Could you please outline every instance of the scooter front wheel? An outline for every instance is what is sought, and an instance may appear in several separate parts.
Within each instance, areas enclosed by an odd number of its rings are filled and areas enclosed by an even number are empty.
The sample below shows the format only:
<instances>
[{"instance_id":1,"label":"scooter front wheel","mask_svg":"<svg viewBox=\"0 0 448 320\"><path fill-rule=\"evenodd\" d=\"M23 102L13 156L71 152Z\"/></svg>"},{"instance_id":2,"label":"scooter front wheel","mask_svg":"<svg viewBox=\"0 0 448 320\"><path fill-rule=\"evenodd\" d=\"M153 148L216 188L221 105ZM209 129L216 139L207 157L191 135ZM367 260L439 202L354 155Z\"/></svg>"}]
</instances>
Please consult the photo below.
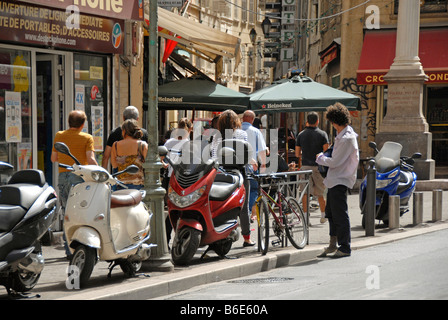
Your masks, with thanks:
<instances>
[{"instance_id":1,"label":"scooter front wheel","mask_svg":"<svg viewBox=\"0 0 448 320\"><path fill-rule=\"evenodd\" d=\"M73 255L70 262L69 270L75 271L79 277L79 286L84 287L89 279L92 273L94 266L96 263L96 253L95 249L84 245L77 246ZM72 270L75 268L77 270Z\"/></svg>"},{"instance_id":2,"label":"scooter front wheel","mask_svg":"<svg viewBox=\"0 0 448 320\"><path fill-rule=\"evenodd\" d=\"M174 264L179 265L186 265L193 257L197 250L199 246L201 234L199 230L194 229L190 227L185 227L176 231L175 240L171 251Z\"/></svg>"}]
</instances>

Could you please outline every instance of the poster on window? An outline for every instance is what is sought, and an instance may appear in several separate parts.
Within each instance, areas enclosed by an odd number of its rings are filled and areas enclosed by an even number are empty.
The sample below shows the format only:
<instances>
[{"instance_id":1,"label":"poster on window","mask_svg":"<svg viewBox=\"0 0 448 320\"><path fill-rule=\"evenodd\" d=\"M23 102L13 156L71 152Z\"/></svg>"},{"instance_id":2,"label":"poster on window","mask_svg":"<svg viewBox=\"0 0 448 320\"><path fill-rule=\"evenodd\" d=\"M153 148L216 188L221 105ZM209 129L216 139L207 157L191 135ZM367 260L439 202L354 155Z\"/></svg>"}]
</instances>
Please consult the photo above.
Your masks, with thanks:
<instances>
[{"instance_id":1,"label":"poster on window","mask_svg":"<svg viewBox=\"0 0 448 320\"><path fill-rule=\"evenodd\" d=\"M104 109L102 105L98 105L100 106L92 106L91 109L92 132L92 134L94 141L94 147L95 151L103 151L103 133L104 129L103 122L103 111Z\"/></svg>"},{"instance_id":2,"label":"poster on window","mask_svg":"<svg viewBox=\"0 0 448 320\"><path fill-rule=\"evenodd\" d=\"M18 152L17 156L18 160L18 170L30 169L31 167L31 163L32 147L30 142L25 142L27 143L19 143L18 146Z\"/></svg>"},{"instance_id":3,"label":"poster on window","mask_svg":"<svg viewBox=\"0 0 448 320\"><path fill-rule=\"evenodd\" d=\"M75 109L85 111L85 86L81 84L75 84Z\"/></svg>"},{"instance_id":4,"label":"poster on window","mask_svg":"<svg viewBox=\"0 0 448 320\"><path fill-rule=\"evenodd\" d=\"M17 143L21 142L22 138L21 110L21 93L19 92L5 91L5 103L6 111L5 124L5 128L6 142L13 143Z\"/></svg>"}]
</instances>

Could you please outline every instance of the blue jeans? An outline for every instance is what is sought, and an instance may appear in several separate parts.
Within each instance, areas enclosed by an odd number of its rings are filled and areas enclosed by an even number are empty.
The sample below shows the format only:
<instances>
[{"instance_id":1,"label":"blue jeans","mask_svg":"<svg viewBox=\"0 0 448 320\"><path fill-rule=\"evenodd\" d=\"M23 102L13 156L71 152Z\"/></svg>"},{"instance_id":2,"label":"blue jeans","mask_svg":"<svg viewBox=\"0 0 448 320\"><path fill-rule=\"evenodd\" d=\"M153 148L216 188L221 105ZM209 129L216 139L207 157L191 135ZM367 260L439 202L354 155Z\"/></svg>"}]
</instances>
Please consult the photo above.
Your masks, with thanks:
<instances>
[{"instance_id":1,"label":"blue jeans","mask_svg":"<svg viewBox=\"0 0 448 320\"><path fill-rule=\"evenodd\" d=\"M66 205L70 190L71 187L84 181L81 177L70 172L60 172L59 175L58 187L59 189L59 197L61 204L62 208L65 210Z\"/></svg>"},{"instance_id":2,"label":"blue jeans","mask_svg":"<svg viewBox=\"0 0 448 320\"><path fill-rule=\"evenodd\" d=\"M59 191L59 201L60 201L63 214L65 215L65 210L67 201L71 187L84 181L81 177L70 172L60 172L59 175L58 187ZM63 234L64 246L67 256L70 256L71 254L67 244L65 232Z\"/></svg>"},{"instance_id":3,"label":"blue jeans","mask_svg":"<svg viewBox=\"0 0 448 320\"><path fill-rule=\"evenodd\" d=\"M248 178L250 185L249 200L249 213L253 212L252 211L252 208L258 196L258 181L254 179L250 178L249 179Z\"/></svg>"}]
</instances>

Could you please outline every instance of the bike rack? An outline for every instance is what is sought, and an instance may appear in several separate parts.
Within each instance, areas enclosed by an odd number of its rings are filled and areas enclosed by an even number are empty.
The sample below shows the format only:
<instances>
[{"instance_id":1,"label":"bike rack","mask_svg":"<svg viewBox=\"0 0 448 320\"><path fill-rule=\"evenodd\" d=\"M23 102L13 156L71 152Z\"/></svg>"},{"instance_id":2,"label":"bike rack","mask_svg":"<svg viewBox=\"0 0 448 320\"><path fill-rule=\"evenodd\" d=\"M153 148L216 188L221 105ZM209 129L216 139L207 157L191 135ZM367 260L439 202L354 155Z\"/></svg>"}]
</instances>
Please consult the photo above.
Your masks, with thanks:
<instances>
[{"instance_id":1,"label":"bike rack","mask_svg":"<svg viewBox=\"0 0 448 320\"><path fill-rule=\"evenodd\" d=\"M264 178L263 182L269 182L267 183L262 183L260 188L266 188L270 187L275 186L284 192L285 196L289 196L294 197L301 205L304 195L307 199L307 206L306 211L307 237L308 241L307 244L309 244L309 218L310 212L309 208L310 204L310 177L312 173L312 170L303 170L301 171L297 171L279 172L267 174L260 174L259 176ZM283 191L286 186L286 192Z\"/></svg>"}]
</instances>

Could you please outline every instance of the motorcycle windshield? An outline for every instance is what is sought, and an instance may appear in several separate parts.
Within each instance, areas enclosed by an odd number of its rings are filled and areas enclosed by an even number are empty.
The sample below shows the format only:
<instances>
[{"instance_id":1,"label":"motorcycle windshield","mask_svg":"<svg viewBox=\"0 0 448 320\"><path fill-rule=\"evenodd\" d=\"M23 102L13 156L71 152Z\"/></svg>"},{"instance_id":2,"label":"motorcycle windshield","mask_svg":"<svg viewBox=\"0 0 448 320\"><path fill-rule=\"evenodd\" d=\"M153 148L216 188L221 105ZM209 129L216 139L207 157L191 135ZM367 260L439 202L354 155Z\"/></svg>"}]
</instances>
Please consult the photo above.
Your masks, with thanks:
<instances>
[{"instance_id":1,"label":"motorcycle windshield","mask_svg":"<svg viewBox=\"0 0 448 320\"><path fill-rule=\"evenodd\" d=\"M178 174L189 176L198 174L202 173L202 175L208 173L214 166L214 162L209 155L210 153L208 145L204 145L195 141L191 141L184 144L180 153L179 156L174 163L173 168L177 178Z\"/></svg>"},{"instance_id":2,"label":"motorcycle windshield","mask_svg":"<svg viewBox=\"0 0 448 320\"><path fill-rule=\"evenodd\" d=\"M376 156L375 158L377 171L381 173L389 172L395 168L400 165L400 157L402 148L401 144L394 142L385 142L382 148Z\"/></svg>"}]
</instances>

